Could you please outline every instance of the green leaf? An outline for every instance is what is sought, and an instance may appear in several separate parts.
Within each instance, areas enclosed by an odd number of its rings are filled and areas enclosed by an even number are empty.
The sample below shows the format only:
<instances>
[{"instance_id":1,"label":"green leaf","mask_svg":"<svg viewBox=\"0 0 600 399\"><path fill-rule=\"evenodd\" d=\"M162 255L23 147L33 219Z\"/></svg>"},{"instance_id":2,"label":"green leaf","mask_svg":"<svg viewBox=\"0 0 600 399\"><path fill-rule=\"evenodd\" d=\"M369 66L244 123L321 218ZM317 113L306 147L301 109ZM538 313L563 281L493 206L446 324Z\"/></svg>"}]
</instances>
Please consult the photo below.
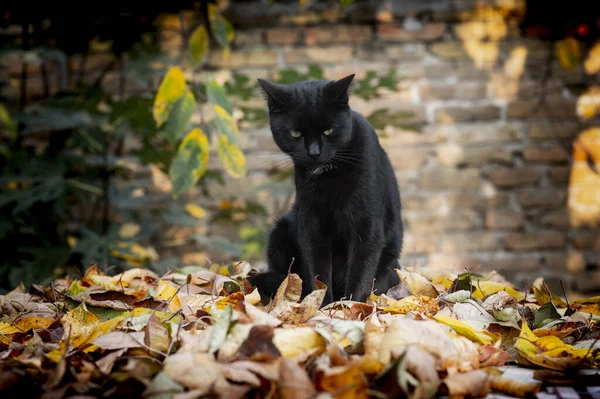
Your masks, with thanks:
<instances>
[{"instance_id":1,"label":"green leaf","mask_svg":"<svg viewBox=\"0 0 600 399\"><path fill-rule=\"evenodd\" d=\"M173 189L173 195L178 196L194 185L206 171L206 166L208 161L209 145L208 139L201 129L194 129L188 133L180 145L177 153L169 169L169 175L172 181Z\"/></svg>"},{"instance_id":2,"label":"green leaf","mask_svg":"<svg viewBox=\"0 0 600 399\"><path fill-rule=\"evenodd\" d=\"M230 44L234 37L234 29L230 22L221 15L213 4L209 4L209 16L211 24L211 30L216 40L222 48L229 50Z\"/></svg>"},{"instance_id":3,"label":"green leaf","mask_svg":"<svg viewBox=\"0 0 600 399\"><path fill-rule=\"evenodd\" d=\"M224 342L227 336L232 320L232 315L233 313L231 305L227 304L224 310L219 313L218 314L213 325L213 328L209 343L209 353L213 354L218 351L220 347ZM216 305L214 308L216 309Z\"/></svg>"},{"instance_id":4,"label":"green leaf","mask_svg":"<svg viewBox=\"0 0 600 399\"><path fill-rule=\"evenodd\" d=\"M341 0L342 8L344 11L346 7L354 2L354 0Z\"/></svg>"},{"instance_id":5,"label":"green leaf","mask_svg":"<svg viewBox=\"0 0 600 399\"><path fill-rule=\"evenodd\" d=\"M173 67L168 71L160 85L153 106L153 116L158 128L168 119L169 115L177 100L186 93L187 88L186 85L185 78L182 71L179 67Z\"/></svg>"},{"instance_id":6,"label":"green leaf","mask_svg":"<svg viewBox=\"0 0 600 399\"><path fill-rule=\"evenodd\" d=\"M152 381L147 387L143 394L144 398L163 399L169 399L173 398L176 394L184 391L184 388L179 384L173 380L163 372L159 372Z\"/></svg>"},{"instance_id":7,"label":"green leaf","mask_svg":"<svg viewBox=\"0 0 600 399\"><path fill-rule=\"evenodd\" d=\"M189 48L192 58L192 63L194 67L197 67L203 62L207 55L209 50L209 40L208 33L205 26L201 25L194 30L190 38L189 44Z\"/></svg>"},{"instance_id":8,"label":"green leaf","mask_svg":"<svg viewBox=\"0 0 600 399\"><path fill-rule=\"evenodd\" d=\"M168 138L171 143L175 143L185 134L196 105L194 95L190 92L188 92L176 100L167 120L164 128Z\"/></svg>"},{"instance_id":9,"label":"green leaf","mask_svg":"<svg viewBox=\"0 0 600 399\"><path fill-rule=\"evenodd\" d=\"M215 112L215 119L214 121L215 127L220 135L226 135L230 144L237 144L237 137L239 136L239 132L237 126L234 121L230 113L226 109L219 105L213 105L213 109Z\"/></svg>"},{"instance_id":10,"label":"green leaf","mask_svg":"<svg viewBox=\"0 0 600 399\"><path fill-rule=\"evenodd\" d=\"M216 115L215 122L216 128L219 134L217 138L217 152L227 172L232 176L236 178L243 177L246 173L246 161L243 153L237 144L237 138L239 134L237 127L230 114L225 109L218 105L213 106Z\"/></svg>"},{"instance_id":11,"label":"green leaf","mask_svg":"<svg viewBox=\"0 0 600 399\"><path fill-rule=\"evenodd\" d=\"M233 106L227 97L227 95L223 87L218 84L214 79L211 79L207 86L207 96L210 102L221 107L227 111L227 113L232 114L233 110Z\"/></svg>"},{"instance_id":12,"label":"green leaf","mask_svg":"<svg viewBox=\"0 0 600 399\"><path fill-rule=\"evenodd\" d=\"M540 307L535 313L533 327L535 328L539 328L554 320L560 319L561 317L553 303L550 301Z\"/></svg>"},{"instance_id":13,"label":"green leaf","mask_svg":"<svg viewBox=\"0 0 600 399\"><path fill-rule=\"evenodd\" d=\"M1 125L0 126L3 126L11 133L11 137L14 138L16 134L17 130L17 126L16 124L12 119L8 111L3 104L0 104L0 121Z\"/></svg>"},{"instance_id":14,"label":"green leaf","mask_svg":"<svg viewBox=\"0 0 600 399\"><path fill-rule=\"evenodd\" d=\"M222 135L218 137L217 146L218 155L227 171L232 177L237 178L245 176L247 171L246 168L246 161L243 153L236 145L229 142L226 136Z\"/></svg>"}]
</instances>

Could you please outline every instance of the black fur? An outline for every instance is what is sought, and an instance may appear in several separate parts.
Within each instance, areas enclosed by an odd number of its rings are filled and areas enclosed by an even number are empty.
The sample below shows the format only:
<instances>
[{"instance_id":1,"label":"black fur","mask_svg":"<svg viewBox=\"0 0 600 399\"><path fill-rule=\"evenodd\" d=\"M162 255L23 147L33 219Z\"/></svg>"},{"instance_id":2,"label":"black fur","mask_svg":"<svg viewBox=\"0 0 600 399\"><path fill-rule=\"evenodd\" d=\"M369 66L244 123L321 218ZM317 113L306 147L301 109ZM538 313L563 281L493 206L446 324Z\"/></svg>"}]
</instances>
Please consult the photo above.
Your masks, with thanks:
<instances>
[{"instance_id":1,"label":"black fur","mask_svg":"<svg viewBox=\"0 0 600 399\"><path fill-rule=\"evenodd\" d=\"M323 305L342 298L364 301L373 287L379 295L400 282L394 269L399 268L398 259L402 248L403 232L400 197L394 171L373 129L364 117L348 106L349 87L354 74L337 81L304 81L286 85L275 84L261 79L258 80L266 95L273 138L282 151L292 158L295 171L296 201L289 212L278 220L270 234L267 252L269 271L252 277L249 281L257 287L263 297L272 297L286 275L293 258L291 272L299 274L303 282L303 296L313 291L315 276L329 287ZM301 132L301 138L292 137L291 131ZM323 133L330 129L334 130L329 136Z\"/></svg>"}]
</instances>

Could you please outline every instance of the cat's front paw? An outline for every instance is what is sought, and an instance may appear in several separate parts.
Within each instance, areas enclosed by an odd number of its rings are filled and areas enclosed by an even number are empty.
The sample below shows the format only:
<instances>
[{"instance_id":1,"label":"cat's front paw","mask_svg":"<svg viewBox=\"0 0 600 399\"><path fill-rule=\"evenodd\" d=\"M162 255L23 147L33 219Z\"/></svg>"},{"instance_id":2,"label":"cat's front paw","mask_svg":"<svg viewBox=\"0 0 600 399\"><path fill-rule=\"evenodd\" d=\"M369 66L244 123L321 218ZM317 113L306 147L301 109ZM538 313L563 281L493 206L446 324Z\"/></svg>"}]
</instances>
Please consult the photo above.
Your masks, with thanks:
<instances>
[{"instance_id":1,"label":"cat's front paw","mask_svg":"<svg viewBox=\"0 0 600 399\"><path fill-rule=\"evenodd\" d=\"M266 271L266 272L250 275L246 280L255 287L258 291L261 297L261 302L267 302L274 297L278 289L282 283L286 276L272 271Z\"/></svg>"}]
</instances>

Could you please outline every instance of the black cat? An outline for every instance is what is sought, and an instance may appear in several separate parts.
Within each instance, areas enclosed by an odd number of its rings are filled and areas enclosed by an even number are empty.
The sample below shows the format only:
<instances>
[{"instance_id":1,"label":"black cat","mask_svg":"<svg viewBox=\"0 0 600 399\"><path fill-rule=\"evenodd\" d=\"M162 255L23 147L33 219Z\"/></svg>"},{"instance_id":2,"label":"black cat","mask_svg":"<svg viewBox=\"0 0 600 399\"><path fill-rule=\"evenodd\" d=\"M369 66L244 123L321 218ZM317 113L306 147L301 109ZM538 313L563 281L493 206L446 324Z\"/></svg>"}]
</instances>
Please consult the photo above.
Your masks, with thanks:
<instances>
[{"instance_id":1,"label":"black cat","mask_svg":"<svg viewBox=\"0 0 600 399\"><path fill-rule=\"evenodd\" d=\"M299 274L303 282L303 296L313 291L315 276L329 287L323 305L342 298L364 301L373 289L380 295L399 282L395 269L399 267L398 258L402 249L403 231L399 190L392 166L378 139L374 130L364 117L348 106L350 87L354 74L337 81L304 81L286 85L281 85L258 79L265 92L273 138L282 151L291 157L295 171L296 200L290 211L278 220L270 234L267 252L269 271L250 277L250 282L257 287L263 298L273 296L292 265L291 272Z\"/></svg>"}]
</instances>

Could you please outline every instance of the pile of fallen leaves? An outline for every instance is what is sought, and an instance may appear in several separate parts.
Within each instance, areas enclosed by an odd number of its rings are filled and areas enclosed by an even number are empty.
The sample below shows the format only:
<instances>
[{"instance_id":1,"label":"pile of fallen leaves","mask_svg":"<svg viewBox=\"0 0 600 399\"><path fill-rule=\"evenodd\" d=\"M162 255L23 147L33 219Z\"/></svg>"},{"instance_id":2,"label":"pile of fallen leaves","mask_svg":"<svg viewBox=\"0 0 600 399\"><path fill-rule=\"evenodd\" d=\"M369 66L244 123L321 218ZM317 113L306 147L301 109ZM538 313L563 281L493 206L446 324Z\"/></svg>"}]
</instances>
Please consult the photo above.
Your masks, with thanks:
<instances>
[{"instance_id":1,"label":"pile of fallen leaves","mask_svg":"<svg viewBox=\"0 0 600 399\"><path fill-rule=\"evenodd\" d=\"M581 369L600 367L599 297L569 302L550 292L540 277L527 292L520 292L495 272L483 275L418 268L398 271L401 283L383 295L372 294L366 303L344 300L321 307L327 287L316 280L316 290L302 298L300 277L290 273L273 299L267 302L246 280L252 266L244 262L224 267L188 267L161 277L146 269L133 269L112 277L91 266L80 280L58 279L48 286L20 287L0 298L0 396L5 397L96 397L195 398L202 397L301 398L330 397L341 398L392 397L429 398L442 394L452 397L482 397L493 391L521 397L534 396L545 383L573 383ZM510 364L536 368L533 382L522 382L503 376L502 366Z\"/></svg>"}]
</instances>

